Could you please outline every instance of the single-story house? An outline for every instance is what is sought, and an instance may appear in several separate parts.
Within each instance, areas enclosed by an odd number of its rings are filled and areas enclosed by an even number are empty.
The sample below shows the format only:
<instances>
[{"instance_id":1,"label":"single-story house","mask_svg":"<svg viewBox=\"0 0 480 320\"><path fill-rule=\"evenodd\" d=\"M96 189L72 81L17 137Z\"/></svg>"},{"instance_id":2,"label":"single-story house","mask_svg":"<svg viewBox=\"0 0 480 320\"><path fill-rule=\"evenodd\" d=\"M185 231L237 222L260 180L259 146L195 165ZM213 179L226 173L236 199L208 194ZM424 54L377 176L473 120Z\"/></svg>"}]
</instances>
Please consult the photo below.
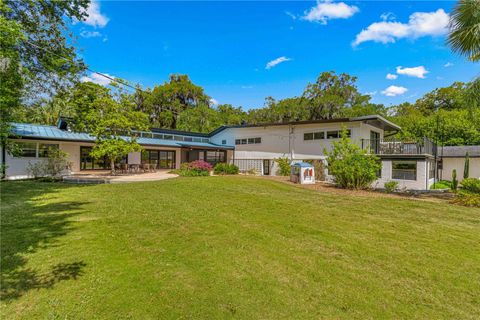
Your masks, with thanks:
<instances>
[{"instance_id":1,"label":"single-story house","mask_svg":"<svg viewBox=\"0 0 480 320\"><path fill-rule=\"evenodd\" d=\"M437 148L440 160L439 167L439 178L445 180L452 180L452 173L455 168L457 174L457 178L460 182L463 178L467 152L469 157L469 177L476 178L480 178L480 146L446 146Z\"/></svg>"},{"instance_id":2,"label":"single-story house","mask_svg":"<svg viewBox=\"0 0 480 320\"><path fill-rule=\"evenodd\" d=\"M400 188L424 190L430 187L436 176L435 145L427 139L420 141L400 141L390 138L402 128L378 115L365 116L348 118L248 125L223 126L209 133L201 133L162 129L152 129L147 132L137 132L139 144L143 147L143 152L132 152L123 160L130 164L153 163L160 169L170 169L179 168L181 163L196 160L204 160L212 164L223 162L235 163L243 172L253 170L262 175L275 175L278 170L277 164L274 160L281 157L288 157L291 161L304 160L316 160L326 162L325 150L332 148L332 142L339 140L342 128L346 128L351 140L360 147L379 157L382 163L382 169L374 186L381 188L387 181L397 181ZM22 153L18 156L14 156L2 150L2 161L6 166L6 179L28 178L27 164L43 160L50 145L58 147L68 153L72 172L108 169L110 164L106 159L93 159L90 154L95 139L88 134L70 131L65 121L59 121L58 126L49 126L19 123L12 123L12 139L21 147Z\"/></svg>"}]
</instances>

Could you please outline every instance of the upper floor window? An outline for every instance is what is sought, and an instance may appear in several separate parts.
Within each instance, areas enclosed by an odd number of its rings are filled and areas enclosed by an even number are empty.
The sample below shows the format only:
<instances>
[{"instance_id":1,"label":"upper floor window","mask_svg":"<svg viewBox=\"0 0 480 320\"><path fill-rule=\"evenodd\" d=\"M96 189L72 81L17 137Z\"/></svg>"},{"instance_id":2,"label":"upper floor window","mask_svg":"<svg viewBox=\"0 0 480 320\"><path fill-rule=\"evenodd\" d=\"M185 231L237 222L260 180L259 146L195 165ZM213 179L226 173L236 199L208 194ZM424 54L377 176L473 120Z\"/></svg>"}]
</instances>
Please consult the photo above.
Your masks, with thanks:
<instances>
[{"instance_id":1,"label":"upper floor window","mask_svg":"<svg viewBox=\"0 0 480 320\"><path fill-rule=\"evenodd\" d=\"M222 144L225 145L226 144L226 140L222 140Z\"/></svg>"},{"instance_id":2,"label":"upper floor window","mask_svg":"<svg viewBox=\"0 0 480 320\"><path fill-rule=\"evenodd\" d=\"M324 139L324 132L322 131L318 132L316 132L304 133L304 140L308 141L309 140L317 140Z\"/></svg>"},{"instance_id":3,"label":"upper floor window","mask_svg":"<svg viewBox=\"0 0 480 320\"><path fill-rule=\"evenodd\" d=\"M236 145L249 144L260 144L261 142L261 138L259 137L255 137L257 138L249 138L235 139L235 143Z\"/></svg>"},{"instance_id":4,"label":"upper floor window","mask_svg":"<svg viewBox=\"0 0 480 320\"><path fill-rule=\"evenodd\" d=\"M327 131L327 139L334 139L341 138L341 135L342 131L340 130L335 130L331 131ZM347 131L347 137L351 137L351 131L349 128Z\"/></svg>"}]
</instances>

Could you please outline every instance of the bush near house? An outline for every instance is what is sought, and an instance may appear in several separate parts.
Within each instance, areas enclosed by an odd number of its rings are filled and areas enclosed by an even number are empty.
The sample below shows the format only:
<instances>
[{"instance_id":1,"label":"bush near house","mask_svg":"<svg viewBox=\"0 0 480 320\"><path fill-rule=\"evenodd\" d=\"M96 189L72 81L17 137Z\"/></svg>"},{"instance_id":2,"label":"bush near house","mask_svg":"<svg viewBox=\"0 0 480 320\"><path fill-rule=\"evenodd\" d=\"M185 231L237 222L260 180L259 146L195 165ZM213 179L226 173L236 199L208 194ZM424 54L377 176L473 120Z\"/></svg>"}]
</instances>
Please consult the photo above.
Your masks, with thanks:
<instances>
[{"instance_id":1,"label":"bush near house","mask_svg":"<svg viewBox=\"0 0 480 320\"><path fill-rule=\"evenodd\" d=\"M323 161L321 160L315 159L313 160L306 160L304 161L311 164L314 166L315 178L316 181L324 181L326 180L325 173L325 165Z\"/></svg>"},{"instance_id":2,"label":"bush near house","mask_svg":"<svg viewBox=\"0 0 480 320\"><path fill-rule=\"evenodd\" d=\"M452 172L452 178L451 189L455 192L457 191L458 187L457 173L456 169L453 169Z\"/></svg>"},{"instance_id":3,"label":"bush near house","mask_svg":"<svg viewBox=\"0 0 480 320\"><path fill-rule=\"evenodd\" d=\"M67 153L57 148L50 147L47 152L47 156L44 160L34 163L29 163L27 166L27 172L35 179L43 177L58 178L70 165Z\"/></svg>"},{"instance_id":4,"label":"bush near house","mask_svg":"<svg viewBox=\"0 0 480 320\"><path fill-rule=\"evenodd\" d=\"M480 207L480 179L472 178L468 178L463 180L460 184L462 188L456 193L455 198L450 202L457 204L470 207Z\"/></svg>"},{"instance_id":5,"label":"bush near house","mask_svg":"<svg viewBox=\"0 0 480 320\"><path fill-rule=\"evenodd\" d=\"M389 193L392 193L398 189L398 182L394 181L388 181L390 182L386 182L384 185L385 190Z\"/></svg>"},{"instance_id":6,"label":"bush near house","mask_svg":"<svg viewBox=\"0 0 480 320\"><path fill-rule=\"evenodd\" d=\"M480 194L480 179L474 178L468 178L466 179L465 179L460 183L463 190L467 191L468 192Z\"/></svg>"},{"instance_id":7,"label":"bush near house","mask_svg":"<svg viewBox=\"0 0 480 320\"><path fill-rule=\"evenodd\" d=\"M275 159L275 162L277 162L279 166L278 174L282 176L289 176L290 174L291 169L290 162L289 158L285 157L281 158L279 158Z\"/></svg>"},{"instance_id":8,"label":"bush near house","mask_svg":"<svg viewBox=\"0 0 480 320\"><path fill-rule=\"evenodd\" d=\"M339 187L351 189L364 189L370 187L371 183L377 179L377 173L381 168L381 164L379 158L374 155L368 154L348 138L346 128L343 128L341 133L342 139L338 142L333 142L333 147L331 151L325 150L325 154L327 155L328 169L329 173L335 177L335 182Z\"/></svg>"},{"instance_id":9,"label":"bush near house","mask_svg":"<svg viewBox=\"0 0 480 320\"><path fill-rule=\"evenodd\" d=\"M178 170L174 170L173 172L178 174L181 176L187 176L191 177L196 176L208 176L212 170L213 169L212 165L202 160L198 160L188 163L184 163L182 164L180 169Z\"/></svg>"},{"instance_id":10,"label":"bush near house","mask_svg":"<svg viewBox=\"0 0 480 320\"><path fill-rule=\"evenodd\" d=\"M464 206L471 207L476 207L480 208L480 194L478 193L474 193L462 190L460 190L455 196L455 198L450 202L452 203Z\"/></svg>"},{"instance_id":11,"label":"bush near house","mask_svg":"<svg viewBox=\"0 0 480 320\"><path fill-rule=\"evenodd\" d=\"M452 182L447 180L441 180L436 182L429 188L433 190L438 189L451 189L452 187Z\"/></svg>"},{"instance_id":12,"label":"bush near house","mask_svg":"<svg viewBox=\"0 0 480 320\"><path fill-rule=\"evenodd\" d=\"M232 164L224 163L217 163L214 168L214 173L220 175L234 175L239 173L239 169L236 165Z\"/></svg>"}]
</instances>

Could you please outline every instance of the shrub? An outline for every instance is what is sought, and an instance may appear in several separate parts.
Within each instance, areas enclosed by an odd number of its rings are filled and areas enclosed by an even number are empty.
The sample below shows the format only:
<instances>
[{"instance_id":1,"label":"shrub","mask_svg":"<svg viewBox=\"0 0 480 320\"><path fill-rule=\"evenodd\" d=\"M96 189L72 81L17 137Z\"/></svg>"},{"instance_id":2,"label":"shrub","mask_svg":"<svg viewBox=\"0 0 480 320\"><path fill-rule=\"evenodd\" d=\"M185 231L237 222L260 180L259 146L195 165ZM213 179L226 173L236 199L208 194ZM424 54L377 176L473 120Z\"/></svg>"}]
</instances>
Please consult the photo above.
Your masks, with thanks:
<instances>
[{"instance_id":1,"label":"shrub","mask_svg":"<svg viewBox=\"0 0 480 320\"><path fill-rule=\"evenodd\" d=\"M275 162L277 162L279 166L278 174L282 176L289 176L290 174L291 167L289 158L285 157L281 158L279 158L275 159Z\"/></svg>"},{"instance_id":2,"label":"shrub","mask_svg":"<svg viewBox=\"0 0 480 320\"><path fill-rule=\"evenodd\" d=\"M367 154L365 150L363 150L349 139L345 128L342 129L342 139L338 142L333 142L333 147L331 151L324 150L327 157L328 167L329 173L335 177L335 181L337 185L343 188L356 189L361 189L368 188L377 178L377 173L381 168L381 164L379 158L374 155Z\"/></svg>"},{"instance_id":3,"label":"shrub","mask_svg":"<svg viewBox=\"0 0 480 320\"><path fill-rule=\"evenodd\" d=\"M212 165L202 160L198 160L188 163L183 163L180 168L179 170L171 171L178 174L181 176L207 176L209 175L211 170L212 170Z\"/></svg>"},{"instance_id":4,"label":"shrub","mask_svg":"<svg viewBox=\"0 0 480 320\"><path fill-rule=\"evenodd\" d=\"M37 162L33 164L30 161L27 166L27 172L36 179L42 177L53 177L53 178L61 176L62 172L69 168L70 164L67 159L68 154L63 151L56 148L48 148L47 158L43 160Z\"/></svg>"},{"instance_id":5,"label":"shrub","mask_svg":"<svg viewBox=\"0 0 480 320\"><path fill-rule=\"evenodd\" d=\"M237 174L239 173L239 169L236 165L232 164L222 163L217 163L214 168L214 172L215 174L226 175L232 175Z\"/></svg>"},{"instance_id":6,"label":"shrub","mask_svg":"<svg viewBox=\"0 0 480 320\"><path fill-rule=\"evenodd\" d=\"M386 182L384 185L385 190L389 193L391 193L397 190L398 188L398 182L394 181L388 181L390 182Z\"/></svg>"},{"instance_id":7,"label":"shrub","mask_svg":"<svg viewBox=\"0 0 480 320\"><path fill-rule=\"evenodd\" d=\"M246 174L251 175L258 175L258 173L256 169L254 168L252 168L246 171Z\"/></svg>"},{"instance_id":8,"label":"shrub","mask_svg":"<svg viewBox=\"0 0 480 320\"><path fill-rule=\"evenodd\" d=\"M457 204L469 207L480 207L480 194L462 191L461 191L456 194L455 198L451 200L451 203Z\"/></svg>"},{"instance_id":9,"label":"shrub","mask_svg":"<svg viewBox=\"0 0 480 320\"><path fill-rule=\"evenodd\" d=\"M452 183L450 181L446 180L441 180L436 182L429 188L432 189L451 189L452 187Z\"/></svg>"},{"instance_id":10,"label":"shrub","mask_svg":"<svg viewBox=\"0 0 480 320\"><path fill-rule=\"evenodd\" d=\"M465 179L469 178L469 163L470 165L469 157L469 153L467 152L465 156L464 171L463 178Z\"/></svg>"},{"instance_id":11,"label":"shrub","mask_svg":"<svg viewBox=\"0 0 480 320\"><path fill-rule=\"evenodd\" d=\"M465 179L460 183L462 187L463 190L473 193L480 194L480 179L472 178L468 178L466 179Z\"/></svg>"},{"instance_id":12,"label":"shrub","mask_svg":"<svg viewBox=\"0 0 480 320\"><path fill-rule=\"evenodd\" d=\"M39 161L34 163L28 162L26 169L27 173L35 179L36 179L45 175L45 166L43 161Z\"/></svg>"},{"instance_id":13,"label":"shrub","mask_svg":"<svg viewBox=\"0 0 480 320\"><path fill-rule=\"evenodd\" d=\"M315 178L316 181L325 181L325 165L323 161L315 159L316 160L306 160L304 161L311 164L314 166Z\"/></svg>"},{"instance_id":14,"label":"shrub","mask_svg":"<svg viewBox=\"0 0 480 320\"><path fill-rule=\"evenodd\" d=\"M458 189L458 185L457 174L456 169L453 169L452 174L452 190L455 191Z\"/></svg>"}]
</instances>

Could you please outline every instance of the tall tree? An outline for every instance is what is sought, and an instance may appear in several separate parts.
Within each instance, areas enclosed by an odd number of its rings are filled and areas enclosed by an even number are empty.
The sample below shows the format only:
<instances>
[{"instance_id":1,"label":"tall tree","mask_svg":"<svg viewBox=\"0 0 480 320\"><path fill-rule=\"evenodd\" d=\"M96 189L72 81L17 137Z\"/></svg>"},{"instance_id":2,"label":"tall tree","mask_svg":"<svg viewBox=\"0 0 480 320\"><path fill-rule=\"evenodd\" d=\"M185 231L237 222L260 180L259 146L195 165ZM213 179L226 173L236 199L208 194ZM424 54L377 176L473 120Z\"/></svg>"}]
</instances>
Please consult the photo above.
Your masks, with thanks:
<instances>
[{"instance_id":1,"label":"tall tree","mask_svg":"<svg viewBox=\"0 0 480 320\"><path fill-rule=\"evenodd\" d=\"M480 61L480 0L459 0L451 13L450 28L451 29L448 38L448 42L454 51L466 57L472 61Z\"/></svg>"},{"instance_id":2,"label":"tall tree","mask_svg":"<svg viewBox=\"0 0 480 320\"><path fill-rule=\"evenodd\" d=\"M357 78L344 73L336 75L334 71L329 72L324 72L318 77L316 82L308 84L304 92L303 96L307 101L307 107L310 113L310 119L330 119L343 116L345 108L352 108L353 106L368 103L370 98L368 95L361 95L356 86L356 82Z\"/></svg>"},{"instance_id":3,"label":"tall tree","mask_svg":"<svg viewBox=\"0 0 480 320\"><path fill-rule=\"evenodd\" d=\"M210 132L216 128L220 125L216 110L210 107L208 104L201 103L195 107L192 107L182 112L178 120L177 129L196 132L201 132L205 133Z\"/></svg>"},{"instance_id":4,"label":"tall tree","mask_svg":"<svg viewBox=\"0 0 480 320\"><path fill-rule=\"evenodd\" d=\"M454 82L453 84L447 87L437 88L432 91L427 93L422 97L416 101L416 108L420 111L425 115L431 115L436 111L441 109L444 110L451 110L462 109L465 104L464 100L465 96L465 91L466 85L462 82Z\"/></svg>"},{"instance_id":5,"label":"tall tree","mask_svg":"<svg viewBox=\"0 0 480 320\"><path fill-rule=\"evenodd\" d=\"M17 111L23 101L53 92L70 84L84 68L82 61L76 58L75 50L73 46L67 44L67 39L72 37L68 30L68 22L84 20L87 15L86 10L89 4L89 0L65 0L61 1L47 0L0 0L0 144L7 149L12 149L7 139L10 132L10 122L16 121L15 116L22 113Z\"/></svg>"},{"instance_id":6,"label":"tall tree","mask_svg":"<svg viewBox=\"0 0 480 320\"><path fill-rule=\"evenodd\" d=\"M216 107L216 116L218 120L219 125L240 125L242 122L247 120L247 113L240 107L235 107L230 104L221 104Z\"/></svg>"},{"instance_id":7,"label":"tall tree","mask_svg":"<svg viewBox=\"0 0 480 320\"><path fill-rule=\"evenodd\" d=\"M133 96L122 92L119 87L115 97L112 96L111 90L90 82L79 84L76 88L71 103L75 109L75 116L73 124L76 130L83 131L88 133L95 137L95 144L91 154L95 158L101 158L106 156L110 161L112 173L114 173L115 163L128 153L141 150L140 146L137 142L138 135L137 130L148 130L148 116L142 112L134 110L135 104Z\"/></svg>"},{"instance_id":8,"label":"tall tree","mask_svg":"<svg viewBox=\"0 0 480 320\"><path fill-rule=\"evenodd\" d=\"M147 110L150 115L152 125L155 126L174 129L177 128L178 120L180 113L188 109L197 107L201 104L205 105L209 105L210 101L210 97L205 94L203 88L192 83L187 75L175 75L170 75L169 82L165 82L163 85L157 86L152 90L152 93L147 96L144 103L144 110Z\"/></svg>"}]
</instances>

